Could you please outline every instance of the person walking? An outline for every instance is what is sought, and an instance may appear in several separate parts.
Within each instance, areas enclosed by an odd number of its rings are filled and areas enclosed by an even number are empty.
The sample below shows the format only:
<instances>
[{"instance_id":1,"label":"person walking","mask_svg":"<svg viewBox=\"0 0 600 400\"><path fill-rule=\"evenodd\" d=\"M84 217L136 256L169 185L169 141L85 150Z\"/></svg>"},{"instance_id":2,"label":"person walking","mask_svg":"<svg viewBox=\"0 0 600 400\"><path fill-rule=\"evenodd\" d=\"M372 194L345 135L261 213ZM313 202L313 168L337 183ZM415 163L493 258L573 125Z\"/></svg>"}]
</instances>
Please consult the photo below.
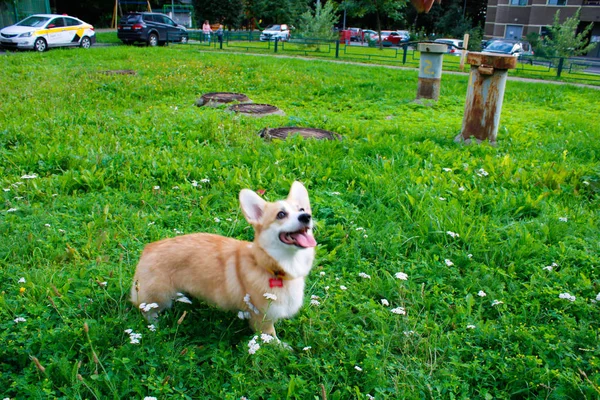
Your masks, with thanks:
<instances>
[{"instance_id":1,"label":"person walking","mask_svg":"<svg viewBox=\"0 0 600 400\"><path fill-rule=\"evenodd\" d=\"M219 44L222 44L223 42L223 33L224 35L223 29L223 25L219 25L218 30L217 28L216 34Z\"/></svg>"},{"instance_id":2,"label":"person walking","mask_svg":"<svg viewBox=\"0 0 600 400\"><path fill-rule=\"evenodd\" d=\"M210 45L210 39L212 31L211 27L208 20L205 20L202 27L202 30L205 38L208 42Z\"/></svg>"}]
</instances>

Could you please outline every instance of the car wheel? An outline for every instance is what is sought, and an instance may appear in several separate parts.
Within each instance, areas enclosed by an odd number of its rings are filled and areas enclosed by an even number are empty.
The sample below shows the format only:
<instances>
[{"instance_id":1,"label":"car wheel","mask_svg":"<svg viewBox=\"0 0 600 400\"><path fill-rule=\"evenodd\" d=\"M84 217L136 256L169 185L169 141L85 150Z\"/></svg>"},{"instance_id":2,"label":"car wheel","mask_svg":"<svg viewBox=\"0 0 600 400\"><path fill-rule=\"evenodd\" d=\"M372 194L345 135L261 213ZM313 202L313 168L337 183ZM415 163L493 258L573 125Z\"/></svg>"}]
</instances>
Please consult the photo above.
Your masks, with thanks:
<instances>
[{"instance_id":1,"label":"car wheel","mask_svg":"<svg viewBox=\"0 0 600 400\"><path fill-rule=\"evenodd\" d=\"M81 39L80 46L81 47L85 49L89 49L92 45L91 39L89 37L85 36Z\"/></svg>"},{"instance_id":2,"label":"car wheel","mask_svg":"<svg viewBox=\"0 0 600 400\"><path fill-rule=\"evenodd\" d=\"M158 36L154 33L153 33L149 35L148 40L148 45L152 47L154 47L158 45Z\"/></svg>"},{"instance_id":3,"label":"car wheel","mask_svg":"<svg viewBox=\"0 0 600 400\"><path fill-rule=\"evenodd\" d=\"M188 41L188 37L186 36L182 36L181 41L182 44L186 44Z\"/></svg>"},{"instance_id":4,"label":"car wheel","mask_svg":"<svg viewBox=\"0 0 600 400\"><path fill-rule=\"evenodd\" d=\"M43 52L47 50L47 43L45 39L40 37L41 38L37 38L34 43L34 49L39 52Z\"/></svg>"}]
</instances>

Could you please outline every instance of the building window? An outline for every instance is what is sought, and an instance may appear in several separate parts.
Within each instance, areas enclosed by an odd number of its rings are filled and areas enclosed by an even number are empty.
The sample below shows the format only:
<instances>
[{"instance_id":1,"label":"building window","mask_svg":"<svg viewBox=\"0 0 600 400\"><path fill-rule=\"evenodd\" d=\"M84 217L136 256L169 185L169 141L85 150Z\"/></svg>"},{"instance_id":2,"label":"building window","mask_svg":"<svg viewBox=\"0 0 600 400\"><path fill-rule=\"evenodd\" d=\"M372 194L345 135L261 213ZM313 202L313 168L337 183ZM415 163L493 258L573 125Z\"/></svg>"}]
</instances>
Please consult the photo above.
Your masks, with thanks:
<instances>
[{"instance_id":1,"label":"building window","mask_svg":"<svg viewBox=\"0 0 600 400\"><path fill-rule=\"evenodd\" d=\"M515 6L525 6L528 4L528 0L510 0L510 5ZM558 1L556 0L548 0L551 1Z\"/></svg>"},{"instance_id":2,"label":"building window","mask_svg":"<svg viewBox=\"0 0 600 400\"><path fill-rule=\"evenodd\" d=\"M564 6L567 5L567 0L548 0L548 5L560 6Z\"/></svg>"}]
</instances>

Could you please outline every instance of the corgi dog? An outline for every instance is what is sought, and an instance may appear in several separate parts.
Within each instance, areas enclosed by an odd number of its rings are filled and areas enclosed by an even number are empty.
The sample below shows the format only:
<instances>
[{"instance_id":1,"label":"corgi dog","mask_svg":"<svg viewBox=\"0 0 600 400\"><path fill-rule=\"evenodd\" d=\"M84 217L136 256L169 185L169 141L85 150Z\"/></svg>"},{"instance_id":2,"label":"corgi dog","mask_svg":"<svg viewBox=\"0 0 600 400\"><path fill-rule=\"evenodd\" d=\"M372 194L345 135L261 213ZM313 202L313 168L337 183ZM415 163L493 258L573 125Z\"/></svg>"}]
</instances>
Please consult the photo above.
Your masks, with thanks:
<instances>
[{"instance_id":1,"label":"corgi dog","mask_svg":"<svg viewBox=\"0 0 600 400\"><path fill-rule=\"evenodd\" d=\"M141 309L146 319L151 322L156 321L159 312L171 306L173 301L187 294L195 298L204 300L224 310L240 311L239 315L248 318L252 329L277 337L274 326L276 320L293 317L303 304L305 280L313 265L316 242L313 235L313 222L308 192L300 182L293 182L287 199L269 203L250 189L242 189L239 195L240 206L246 219L254 228L254 241L248 242L206 233L188 234L151 243L145 247L135 272L131 294L131 302Z\"/></svg>"}]
</instances>

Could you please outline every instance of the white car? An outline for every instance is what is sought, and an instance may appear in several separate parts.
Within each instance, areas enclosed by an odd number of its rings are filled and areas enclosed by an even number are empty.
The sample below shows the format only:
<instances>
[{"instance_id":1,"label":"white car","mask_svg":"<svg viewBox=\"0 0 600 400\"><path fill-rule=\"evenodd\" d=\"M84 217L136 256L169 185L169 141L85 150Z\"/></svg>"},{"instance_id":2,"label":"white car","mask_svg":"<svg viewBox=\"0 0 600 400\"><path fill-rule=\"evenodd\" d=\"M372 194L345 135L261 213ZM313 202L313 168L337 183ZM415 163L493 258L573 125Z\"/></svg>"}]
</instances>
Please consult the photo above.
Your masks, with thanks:
<instances>
[{"instance_id":1,"label":"white car","mask_svg":"<svg viewBox=\"0 0 600 400\"><path fill-rule=\"evenodd\" d=\"M289 40L290 36L290 32L287 24L282 24L280 25L270 25L264 30L262 32L260 36L260 41L274 41L276 38L280 41L285 41Z\"/></svg>"},{"instance_id":2,"label":"white car","mask_svg":"<svg viewBox=\"0 0 600 400\"><path fill-rule=\"evenodd\" d=\"M462 54L463 40L448 38L441 38L439 39L435 39L434 42L435 43L445 44L448 45L447 53L451 55L454 55L459 56Z\"/></svg>"},{"instance_id":3,"label":"white car","mask_svg":"<svg viewBox=\"0 0 600 400\"><path fill-rule=\"evenodd\" d=\"M91 47L96 40L95 32L93 26L82 21L76 18L64 15L50 14L36 14L28 17L14 25L3 28L0 32L0 46L7 49L32 49L42 52L52 47L75 46L79 46L85 48Z\"/></svg>"}]
</instances>

